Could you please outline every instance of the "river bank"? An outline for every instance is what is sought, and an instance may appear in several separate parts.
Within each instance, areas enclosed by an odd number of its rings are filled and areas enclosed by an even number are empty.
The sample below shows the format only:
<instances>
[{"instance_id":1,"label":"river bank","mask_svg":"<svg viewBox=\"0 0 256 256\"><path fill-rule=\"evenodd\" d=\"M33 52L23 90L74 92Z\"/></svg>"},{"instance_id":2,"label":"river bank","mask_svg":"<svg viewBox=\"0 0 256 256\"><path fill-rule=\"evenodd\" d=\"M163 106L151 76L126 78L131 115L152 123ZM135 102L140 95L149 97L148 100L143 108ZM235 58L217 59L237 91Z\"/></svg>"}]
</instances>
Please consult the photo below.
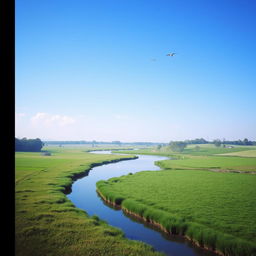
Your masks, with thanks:
<instances>
[{"instance_id":1,"label":"river bank","mask_svg":"<svg viewBox=\"0 0 256 256\"><path fill-rule=\"evenodd\" d=\"M155 162L168 159L167 157L155 156L139 156L139 158L133 161L122 161L124 162L94 168L90 175L74 183L72 189L72 194L68 195L69 199L73 201L76 207L84 209L90 215L96 214L99 218L108 222L109 224L122 229L126 237L131 239L145 242L153 246L157 250L163 252L167 255L178 255L176 256L185 255L214 255L202 249L198 248L192 244L173 236L167 237L151 227L149 227L141 222L135 221L129 218L121 211L116 210L104 205L96 190L96 183L101 179L109 179L107 178L130 174L131 175L144 170L160 170L160 168L154 164ZM115 201L120 201L121 203L122 198L115 198Z\"/></svg>"},{"instance_id":2,"label":"river bank","mask_svg":"<svg viewBox=\"0 0 256 256\"><path fill-rule=\"evenodd\" d=\"M43 156L39 153L34 153L28 152L15 154L15 179L17 182L15 186L15 255L19 256L30 255L44 256L53 254L57 256L80 255L111 255L109 256L122 255L127 256L132 254L138 256L142 255L159 256L163 254L154 251L151 247L143 243L128 240L123 237L123 233L118 229L110 226L95 216L90 216L83 210L76 207L67 197L63 192L71 185L73 181L71 177L79 178L79 175L86 175L89 170L93 165L97 165L122 158L127 158L127 156L103 155L95 155L83 152L81 149L59 148L52 147L46 150L51 151L51 156Z\"/></svg>"},{"instance_id":3,"label":"river bank","mask_svg":"<svg viewBox=\"0 0 256 256\"><path fill-rule=\"evenodd\" d=\"M108 202L110 201L112 205L117 205L125 211L139 218L145 222L151 223L168 234L173 235L181 235L199 246L212 251L220 255L254 255L256 247L252 240L256 238L253 235L254 216L253 199L255 179L254 175L230 173L215 173L206 171L186 170L165 170L153 172L145 171L132 175L128 175L97 182L97 188L100 195ZM239 187L239 195L236 193ZM208 202L212 202L210 206ZM207 220L204 216L208 216Z\"/></svg>"}]
</instances>

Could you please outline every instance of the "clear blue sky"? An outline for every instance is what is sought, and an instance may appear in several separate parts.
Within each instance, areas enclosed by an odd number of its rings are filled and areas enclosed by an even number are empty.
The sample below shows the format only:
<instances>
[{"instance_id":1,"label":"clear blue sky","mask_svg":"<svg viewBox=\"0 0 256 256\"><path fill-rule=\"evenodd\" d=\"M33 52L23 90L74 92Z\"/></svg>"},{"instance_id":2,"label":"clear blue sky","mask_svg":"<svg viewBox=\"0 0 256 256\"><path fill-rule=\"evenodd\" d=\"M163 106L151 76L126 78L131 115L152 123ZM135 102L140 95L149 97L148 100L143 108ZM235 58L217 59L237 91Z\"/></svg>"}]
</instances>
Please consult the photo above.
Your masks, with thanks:
<instances>
[{"instance_id":1,"label":"clear blue sky","mask_svg":"<svg viewBox=\"0 0 256 256\"><path fill-rule=\"evenodd\" d=\"M190 139L201 137L209 140L219 138L256 140L256 1L252 0L128 0L44 0L40 1L28 0L16 0L16 100L16 137L39 138L46 140L99 140L144 141L167 142L171 140ZM177 52L172 58L165 55L170 52Z\"/></svg>"}]
</instances>

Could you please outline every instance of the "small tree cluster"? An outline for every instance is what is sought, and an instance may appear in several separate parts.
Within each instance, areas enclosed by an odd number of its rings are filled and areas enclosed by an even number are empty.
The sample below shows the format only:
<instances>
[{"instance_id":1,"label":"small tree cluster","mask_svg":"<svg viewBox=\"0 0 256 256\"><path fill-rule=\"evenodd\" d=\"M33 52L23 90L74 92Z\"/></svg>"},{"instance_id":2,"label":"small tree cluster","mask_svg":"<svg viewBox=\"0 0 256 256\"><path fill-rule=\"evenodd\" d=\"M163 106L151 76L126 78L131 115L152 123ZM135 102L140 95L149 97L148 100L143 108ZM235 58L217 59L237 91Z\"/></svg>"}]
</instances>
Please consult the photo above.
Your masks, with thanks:
<instances>
[{"instance_id":1,"label":"small tree cluster","mask_svg":"<svg viewBox=\"0 0 256 256\"><path fill-rule=\"evenodd\" d=\"M40 152L44 144L43 143L39 138L35 139L25 139L27 138L19 139L15 138L15 151L30 152Z\"/></svg>"},{"instance_id":2,"label":"small tree cluster","mask_svg":"<svg viewBox=\"0 0 256 256\"><path fill-rule=\"evenodd\" d=\"M185 148L187 145L187 143L182 141L171 141L169 144L170 149L175 152L182 152Z\"/></svg>"},{"instance_id":3,"label":"small tree cluster","mask_svg":"<svg viewBox=\"0 0 256 256\"><path fill-rule=\"evenodd\" d=\"M216 147L220 147L222 143L220 139L217 139L213 141L213 143Z\"/></svg>"}]
</instances>

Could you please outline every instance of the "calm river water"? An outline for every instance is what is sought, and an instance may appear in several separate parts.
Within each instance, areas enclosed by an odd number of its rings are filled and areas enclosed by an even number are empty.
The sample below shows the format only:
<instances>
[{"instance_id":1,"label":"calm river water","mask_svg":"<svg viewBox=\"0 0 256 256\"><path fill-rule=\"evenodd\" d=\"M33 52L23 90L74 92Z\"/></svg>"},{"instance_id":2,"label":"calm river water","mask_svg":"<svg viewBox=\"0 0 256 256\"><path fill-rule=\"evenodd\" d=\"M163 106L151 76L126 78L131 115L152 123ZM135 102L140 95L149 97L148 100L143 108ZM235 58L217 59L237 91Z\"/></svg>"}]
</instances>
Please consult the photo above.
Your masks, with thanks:
<instances>
[{"instance_id":1,"label":"calm river water","mask_svg":"<svg viewBox=\"0 0 256 256\"><path fill-rule=\"evenodd\" d=\"M106 180L110 178L146 170L159 170L160 168L153 163L156 161L168 159L167 157L142 155L138 155L138 159L117 162L95 167L91 169L88 175L74 182L72 186L72 192L66 196L75 204L75 206L84 210L90 215L96 215L101 219L106 221L111 225L122 229L126 237L130 239L142 241L152 246L156 250L164 253L169 256L200 256L205 255L210 256L214 256L214 254L199 248L194 247L191 243L182 238L174 237L170 238L165 234L160 231L153 228L149 225L143 224L128 216L121 210L117 210L105 204L103 200L98 195L96 191L96 182L100 180ZM90 153L103 154L111 154L111 151L94 151Z\"/></svg>"}]
</instances>

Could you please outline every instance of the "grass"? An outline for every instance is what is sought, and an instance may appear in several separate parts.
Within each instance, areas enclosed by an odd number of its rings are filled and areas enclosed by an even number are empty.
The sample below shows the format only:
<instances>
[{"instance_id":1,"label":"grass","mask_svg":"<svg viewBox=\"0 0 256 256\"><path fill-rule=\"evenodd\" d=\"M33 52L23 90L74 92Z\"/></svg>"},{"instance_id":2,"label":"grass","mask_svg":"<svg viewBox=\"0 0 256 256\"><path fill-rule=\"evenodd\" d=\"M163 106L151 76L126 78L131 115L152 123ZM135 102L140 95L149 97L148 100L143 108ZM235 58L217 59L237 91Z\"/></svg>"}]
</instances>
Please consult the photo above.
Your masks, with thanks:
<instances>
[{"instance_id":1,"label":"grass","mask_svg":"<svg viewBox=\"0 0 256 256\"><path fill-rule=\"evenodd\" d=\"M230 156L234 156L249 157L256 157L256 150L247 150L243 151L228 153L224 153L221 155Z\"/></svg>"},{"instance_id":2,"label":"grass","mask_svg":"<svg viewBox=\"0 0 256 256\"><path fill-rule=\"evenodd\" d=\"M165 149L161 150L151 149L139 150L135 152L129 151L129 153L159 155L169 156L173 159L156 162L163 170L161 171L147 171L99 182L97 184L97 189L105 199L122 206L124 210L137 214L147 221L153 221L161 225L163 229L172 234L180 234L186 236L202 246L221 252L225 255L249 256L256 255L256 175L252 174L256 172L256 166L255 147L237 146L233 148L217 148L212 145L203 145L198 149L192 144L182 153L176 153ZM237 171L242 173L231 173ZM207 170L215 170L215 172Z\"/></svg>"},{"instance_id":3,"label":"grass","mask_svg":"<svg viewBox=\"0 0 256 256\"><path fill-rule=\"evenodd\" d=\"M172 234L180 234L189 236L200 244L224 252L230 249L233 253L224 255L254 255L256 252L256 207L255 203L256 193L256 176L247 174L224 173L220 173L201 171L175 170L167 171L146 171L117 178L113 178L108 181L99 181L96 186L102 195L108 200L121 204L123 208L135 213L148 220L153 220L161 225Z\"/></svg>"},{"instance_id":4,"label":"grass","mask_svg":"<svg viewBox=\"0 0 256 256\"><path fill-rule=\"evenodd\" d=\"M192 155L209 156L217 154L231 153L245 151L256 150L256 146L231 146L234 148L229 148L217 147L212 144L202 144L198 145L192 144L186 147L182 153L182 155ZM129 151L125 151L123 152L128 152L132 154L145 154L162 155L169 156L180 155L180 153L173 152L167 148L163 146L160 150L155 148L141 149L135 151L131 150Z\"/></svg>"},{"instance_id":5,"label":"grass","mask_svg":"<svg viewBox=\"0 0 256 256\"><path fill-rule=\"evenodd\" d=\"M219 147L214 146L216 145L210 144L205 144L201 145L190 145L186 148L185 149L183 153L185 154L196 155L206 155L208 156L218 154L231 153L245 151L251 150L255 150L255 147L253 146L236 146L232 145L233 148L231 148L225 147L227 148ZM196 147L198 146L199 148Z\"/></svg>"},{"instance_id":6,"label":"grass","mask_svg":"<svg viewBox=\"0 0 256 256\"><path fill-rule=\"evenodd\" d=\"M154 149L141 149L131 153L153 154L171 156L176 160L166 160L157 163L166 170L154 172L143 172L99 182L97 186L104 197L128 210L136 213L148 220L152 219L158 222L172 234L180 234L188 236L201 245L221 251L226 255L256 255L255 243L256 233L256 210L255 205L256 191L256 175L231 173L208 172L207 169L225 170L256 171L256 164L254 155L255 147L215 148L211 145L201 146L198 150L191 144L182 154L166 151L158 151ZM81 146L71 147L49 147L42 148L51 152L51 156L43 156L39 153L16 153L16 172L15 176L16 206L15 224L16 228L16 256L31 255L147 255L162 255L153 251L151 247L143 243L125 239L122 232L118 229L108 225L96 216L90 217L83 210L76 208L64 194L72 183L72 178L89 170L93 165L105 163L130 156L106 155L99 155L86 153L90 148Z\"/></svg>"},{"instance_id":7,"label":"grass","mask_svg":"<svg viewBox=\"0 0 256 256\"><path fill-rule=\"evenodd\" d=\"M101 155L91 154L84 152L83 148L74 147L60 148L51 146L43 150L48 150L53 154L50 156L43 156L39 153L20 152L15 154L15 163L16 167L15 180L15 197L16 203L15 226L16 244L15 248L17 256L31 255L92 255L163 255L157 252L154 252L150 246L140 242L128 240L123 237L123 233L118 229L110 226L96 217L98 216L89 217L84 210L76 208L70 200L63 194L72 183L72 177L87 171L95 164L99 164L126 158L130 156L106 155Z\"/></svg>"},{"instance_id":8,"label":"grass","mask_svg":"<svg viewBox=\"0 0 256 256\"><path fill-rule=\"evenodd\" d=\"M169 160L162 161L158 163L162 168L167 169L211 169L215 170L246 171L256 171L256 158L239 157L221 156L185 156L184 158Z\"/></svg>"},{"instance_id":9,"label":"grass","mask_svg":"<svg viewBox=\"0 0 256 256\"><path fill-rule=\"evenodd\" d=\"M147 154L156 155L167 156L172 158L172 160L167 160L159 162L158 164L161 168L166 169L199 169L210 170L231 171L252 172L256 172L256 157L254 157L255 153L255 147L249 146L242 146L231 148L216 148L215 146L206 144L208 145L200 145L200 149L195 149L196 145L190 145L181 153L172 152L172 151L164 149L163 150L149 149L133 151L126 151L130 154Z\"/></svg>"}]
</instances>

